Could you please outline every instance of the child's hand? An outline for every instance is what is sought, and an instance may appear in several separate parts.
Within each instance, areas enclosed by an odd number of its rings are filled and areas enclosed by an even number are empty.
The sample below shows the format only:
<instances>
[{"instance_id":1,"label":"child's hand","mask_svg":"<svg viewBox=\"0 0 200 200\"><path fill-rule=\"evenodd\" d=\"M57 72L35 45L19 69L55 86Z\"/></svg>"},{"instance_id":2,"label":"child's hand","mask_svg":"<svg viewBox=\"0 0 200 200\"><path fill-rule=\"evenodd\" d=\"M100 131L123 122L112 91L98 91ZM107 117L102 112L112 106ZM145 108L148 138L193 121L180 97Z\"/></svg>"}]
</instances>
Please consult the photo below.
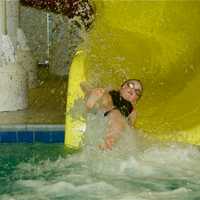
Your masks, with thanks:
<instances>
[{"instance_id":1,"label":"child's hand","mask_svg":"<svg viewBox=\"0 0 200 200\"><path fill-rule=\"evenodd\" d=\"M107 137L104 144L100 144L99 147L101 150L112 150L112 147L114 143L114 140L113 135L112 137L111 135Z\"/></svg>"},{"instance_id":2,"label":"child's hand","mask_svg":"<svg viewBox=\"0 0 200 200\"><path fill-rule=\"evenodd\" d=\"M103 96L103 95L105 91L103 88L97 88L93 90L92 91L90 95L95 95L93 96L99 97Z\"/></svg>"},{"instance_id":3,"label":"child's hand","mask_svg":"<svg viewBox=\"0 0 200 200\"><path fill-rule=\"evenodd\" d=\"M96 103L103 95L105 91L103 88L95 88L97 89L93 89L89 95L89 96L86 103L86 107L89 109L91 109Z\"/></svg>"},{"instance_id":4,"label":"child's hand","mask_svg":"<svg viewBox=\"0 0 200 200\"><path fill-rule=\"evenodd\" d=\"M112 150L112 147L110 146L105 145L107 144L102 144L98 145L99 149L104 151L108 150Z\"/></svg>"}]
</instances>

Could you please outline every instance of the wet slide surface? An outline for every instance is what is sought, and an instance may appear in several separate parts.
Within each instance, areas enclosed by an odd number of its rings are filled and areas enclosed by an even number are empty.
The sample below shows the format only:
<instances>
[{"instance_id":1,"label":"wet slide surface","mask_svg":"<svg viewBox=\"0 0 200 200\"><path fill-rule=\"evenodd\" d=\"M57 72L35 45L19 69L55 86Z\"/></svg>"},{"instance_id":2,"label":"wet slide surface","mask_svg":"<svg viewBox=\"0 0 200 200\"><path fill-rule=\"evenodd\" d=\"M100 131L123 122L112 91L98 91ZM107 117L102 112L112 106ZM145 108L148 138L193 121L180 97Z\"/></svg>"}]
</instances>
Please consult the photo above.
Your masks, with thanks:
<instances>
[{"instance_id":1,"label":"wet slide surface","mask_svg":"<svg viewBox=\"0 0 200 200\"><path fill-rule=\"evenodd\" d=\"M96 12L96 19L82 48L86 55L83 60L85 77L89 82L96 86L107 86L118 87L123 80L131 78L139 79L143 82L144 88L144 93L143 97L137 106L138 116L136 127L146 133L160 138L165 140L178 141L195 144L200 144L200 120L199 116L200 112L200 95L199 91L200 85L200 57L198 56L200 51L200 1L129 1L103 0L101 1L94 1Z\"/></svg>"}]
</instances>

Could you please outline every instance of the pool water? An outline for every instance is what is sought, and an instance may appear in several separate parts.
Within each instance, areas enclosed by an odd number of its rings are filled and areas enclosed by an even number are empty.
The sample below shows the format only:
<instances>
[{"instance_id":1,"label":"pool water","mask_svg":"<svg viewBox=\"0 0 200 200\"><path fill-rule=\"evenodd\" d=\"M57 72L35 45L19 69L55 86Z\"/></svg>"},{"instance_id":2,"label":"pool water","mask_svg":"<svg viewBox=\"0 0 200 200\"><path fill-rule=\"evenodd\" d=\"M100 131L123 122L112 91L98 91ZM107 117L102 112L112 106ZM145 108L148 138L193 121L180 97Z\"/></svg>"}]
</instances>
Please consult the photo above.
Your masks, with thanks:
<instances>
[{"instance_id":1,"label":"pool water","mask_svg":"<svg viewBox=\"0 0 200 200\"><path fill-rule=\"evenodd\" d=\"M167 200L171 199L178 200L200 200L200 153L198 148L190 145L176 144L163 144L143 137L135 131L126 130L126 133L112 151L102 152L97 147L98 142L100 142L102 133L105 129L104 123L106 119L97 115L90 114L89 119L90 122L87 129L86 143L82 150L77 152L72 152L66 149L61 145L30 144L0 145L0 200L7 200L81 200Z\"/></svg>"}]
</instances>

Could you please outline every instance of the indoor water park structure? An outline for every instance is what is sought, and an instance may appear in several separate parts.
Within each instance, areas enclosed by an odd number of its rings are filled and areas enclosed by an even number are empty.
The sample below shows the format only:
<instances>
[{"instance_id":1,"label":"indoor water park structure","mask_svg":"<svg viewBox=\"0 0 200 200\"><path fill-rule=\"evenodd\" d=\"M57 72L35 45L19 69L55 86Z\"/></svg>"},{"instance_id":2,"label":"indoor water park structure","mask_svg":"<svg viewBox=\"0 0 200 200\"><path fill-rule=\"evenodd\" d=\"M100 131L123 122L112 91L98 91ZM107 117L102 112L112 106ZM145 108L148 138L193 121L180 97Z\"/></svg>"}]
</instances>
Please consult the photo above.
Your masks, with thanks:
<instances>
[{"instance_id":1,"label":"indoor water park structure","mask_svg":"<svg viewBox=\"0 0 200 200\"><path fill-rule=\"evenodd\" d=\"M12 111L13 113L8 113L8 119L16 118L16 123L37 123L37 118L47 118L51 115L38 115L40 107L45 112L53 107L58 110L55 116L60 112L59 120L53 119L56 124L64 124L67 88L65 78L70 71L68 88L73 94L68 94L69 109L73 105L73 101L81 95L79 83L84 80L88 81L95 86L103 86L110 85L114 87L123 80L133 77L141 80L144 85L144 96L138 106L139 115L136 126L148 134L164 139L195 144L199 144L199 100L198 96L199 80L199 60L198 56L199 48L199 1L157 1L153 2L143 1L80 1L68 1L69 9L60 1L53 0L47 5L40 1L8 1L2 0L1 5L1 93L0 107L1 111ZM77 13L81 16L78 22L70 24L72 16ZM47 96L38 100L40 92ZM82 9L86 17L78 11L83 3ZM33 113L37 113L35 119L31 121ZM18 115L15 110L25 110ZM82 26L73 24L84 22ZM9 120L4 119L5 123L9 125ZM76 30L85 28L85 32ZM50 78L49 74L57 77ZM25 119L18 120L20 116ZM61 6L60 10L55 5ZM44 101L41 105L38 101ZM49 80L48 84L44 79ZM51 106L56 102L56 106Z\"/></svg>"},{"instance_id":2,"label":"indoor water park structure","mask_svg":"<svg viewBox=\"0 0 200 200\"><path fill-rule=\"evenodd\" d=\"M0 0L0 160L0 200L31 200L35 199L62 200L70 199L79 200L162 200L174 199L179 200L200 200L199 166L200 162L199 146L200 142L200 37L200 1L195 0L44 0ZM144 89L142 98L137 104L137 119L134 127L127 130L120 141L115 144L112 150L102 151L98 146L104 139L105 124L107 119L95 110L87 113L84 106L84 94L80 87L81 82L85 82L94 88L116 88L127 79L137 79L141 81Z\"/></svg>"}]
</instances>

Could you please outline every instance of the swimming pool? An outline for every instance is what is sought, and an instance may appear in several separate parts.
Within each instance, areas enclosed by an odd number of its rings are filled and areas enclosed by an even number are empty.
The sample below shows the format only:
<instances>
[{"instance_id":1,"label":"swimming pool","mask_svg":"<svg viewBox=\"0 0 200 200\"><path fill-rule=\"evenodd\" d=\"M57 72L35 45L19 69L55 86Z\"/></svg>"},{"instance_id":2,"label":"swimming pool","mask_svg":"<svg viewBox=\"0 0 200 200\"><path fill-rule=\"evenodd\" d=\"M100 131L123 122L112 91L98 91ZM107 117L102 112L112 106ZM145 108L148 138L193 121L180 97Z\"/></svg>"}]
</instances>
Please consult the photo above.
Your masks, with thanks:
<instances>
[{"instance_id":1,"label":"swimming pool","mask_svg":"<svg viewBox=\"0 0 200 200\"><path fill-rule=\"evenodd\" d=\"M105 159L106 154L93 153L92 157L97 157L93 161L86 156L88 156L85 152L80 153L70 154L65 151L62 145L21 145L1 145L0 148L1 153L0 158L0 199L5 200L28 200L36 199L40 200L47 199L53 200L70 199L77 200L81 199L86 200L100 199L111 200L117 199L124 200L152 200L170 199L183 200L196 200L200 198L200 194L199 190L200 186L200 171L199 167L200 161L199 151L192 146L184 147L174 145L163 148L159 147L153 147L135 156L130 156L124 159L120 158L112 158L112 154L108 153L108 158Z\"/></svg>"},{"instance_id":2,"label":"swimming pool","mask_svg":"<svg viewBox=\"0 0 200 200\"><path fill-rule=\"evenodd\" d=\"M200 154L198 148L192 145L152 143L147 145L140 139L132 138L133 135L126 135L119 143L113 151L103 152L97 149L95 145L102 131L102 125L105 119L100 119L91 115L90 120L91 122L88 127L88 132L89 140L86 145L81 151L72 153L61 144L4 144L0 145L0 199L3 200L63 200L115 200L167 200L171 199L178 200L196 200L200 199L200 167ZM139 149L137 144L133 146L132 139L139 140Z\"/></svg>"}]
</instances>

